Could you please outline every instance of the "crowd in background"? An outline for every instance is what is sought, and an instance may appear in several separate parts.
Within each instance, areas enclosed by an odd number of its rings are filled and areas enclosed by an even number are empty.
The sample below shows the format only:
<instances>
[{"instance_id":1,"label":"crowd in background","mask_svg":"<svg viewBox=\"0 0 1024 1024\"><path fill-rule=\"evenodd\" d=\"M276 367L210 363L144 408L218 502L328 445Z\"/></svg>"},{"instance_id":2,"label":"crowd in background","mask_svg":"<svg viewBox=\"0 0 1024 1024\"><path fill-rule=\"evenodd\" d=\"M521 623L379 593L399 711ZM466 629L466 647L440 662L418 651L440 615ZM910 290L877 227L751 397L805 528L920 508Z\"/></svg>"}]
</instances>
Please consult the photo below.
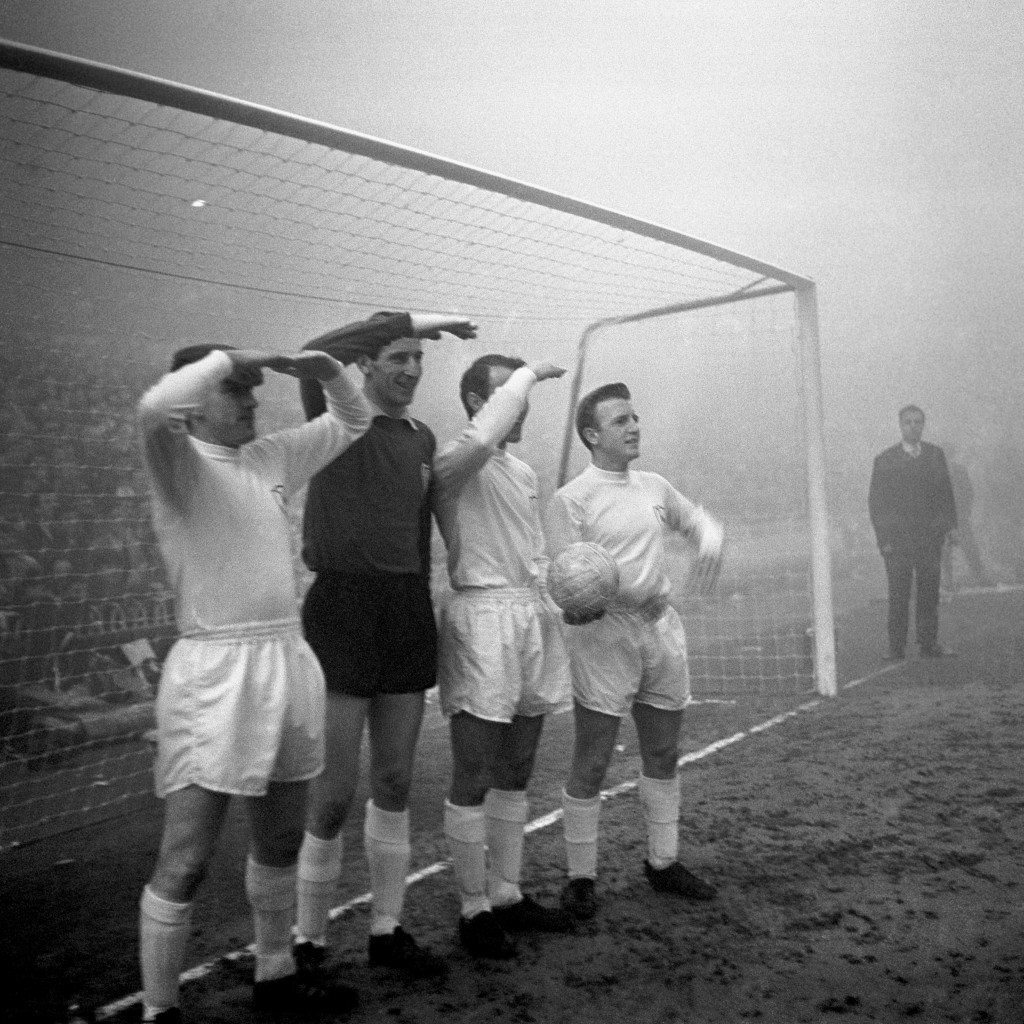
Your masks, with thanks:
<instances>
[{"instance_id":1,"label":"crowd in background","mask_svg":"<svg viewBox=\"0 0 1024 1024\"><path fill-rule=\"evenodd\" d=\"M139 699L139 669L148 674L171 636L171 610L150 528L145 479L140 469L133 420L137 383L98 364L85 350L63 345L58 358L30 347L6 345L0 366L0 678L0 736L9 741L28 731L34 713L89 696L112 702ZM149 647L131 647L142 638Z\"/></svg>"}]
</instances>

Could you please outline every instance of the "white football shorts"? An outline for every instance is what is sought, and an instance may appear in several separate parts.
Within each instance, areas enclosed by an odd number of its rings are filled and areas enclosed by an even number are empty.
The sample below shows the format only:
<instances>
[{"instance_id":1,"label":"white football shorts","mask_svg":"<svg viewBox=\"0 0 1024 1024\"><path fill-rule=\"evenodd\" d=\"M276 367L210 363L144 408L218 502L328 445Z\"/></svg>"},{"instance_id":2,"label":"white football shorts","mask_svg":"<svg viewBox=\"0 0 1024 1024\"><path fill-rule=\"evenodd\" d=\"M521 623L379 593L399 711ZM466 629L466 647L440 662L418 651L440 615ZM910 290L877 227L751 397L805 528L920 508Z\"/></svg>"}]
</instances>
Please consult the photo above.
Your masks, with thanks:
<instances>
[{"instance_id":1,"label":"white football shorts","mask_svg":"<svg viewBox=\"0 0 1024 1024\"><path fill-rule=\"evenodd\" d=\"M450 594L440 613L438 683L442 713L448 716L464 711L484 720L508 723L516 716L535 716L566 710L572 706L568 661L562 635L561 612L535 588L467 590Z\"/></svg>"},{"instance_id":2,"label":"white football shorts","mask_svg":"<svg viewBox=\"0 0 1024 1024\"><path fill-rule=\"evenodd\" d=\"M313 779L323 770L324 744L325 684L319 661L303 637L298 621L238 628L178 639L167 657L159 685L156 708L158 747L154 772L157 797L191 785L217 792L249 796L264 796L269 782L292 782Z\"/></svg>"},{"instance_id":3,"label":"white football shorts","mask_svg":"<svg viewBox=\"0 0 1024 1024\"><path fill-rule=\"evenodd\" d=\"M574 697L585 708L622 718L636 701L663 710L681 710L691 702L691 693L685 632L677 612L670 605L660 616L652 617L641 612L613 606L599 620L580 626L566 626L564 632L570 660Z\"/></svg>"}]
</instances>

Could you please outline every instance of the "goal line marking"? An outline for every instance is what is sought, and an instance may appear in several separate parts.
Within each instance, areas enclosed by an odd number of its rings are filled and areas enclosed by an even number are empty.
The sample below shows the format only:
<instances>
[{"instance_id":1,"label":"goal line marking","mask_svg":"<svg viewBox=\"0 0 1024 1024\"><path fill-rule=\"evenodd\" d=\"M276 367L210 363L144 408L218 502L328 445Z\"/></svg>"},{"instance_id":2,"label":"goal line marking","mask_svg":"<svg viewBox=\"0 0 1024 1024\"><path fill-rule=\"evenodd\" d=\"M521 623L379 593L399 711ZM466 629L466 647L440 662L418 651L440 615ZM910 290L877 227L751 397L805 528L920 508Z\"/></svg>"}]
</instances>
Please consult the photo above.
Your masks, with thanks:
<instances>
[{"instance_id":1,"label":"goal line marking","mask_svg":"<svg viewBox=\"0 0 1024 1024\"><path fill-rule=\"evenodd\" d=\"M818 708L825 702L825 698L816 698L772 717L747 729L715 741L698 750L682 755L677 762L678 767L698 762L735 744ZM180 974L180 983L184 985L208 976L217 966L239 961L254 954L254 944L250 945L197 965ZM107 1019L127 1010L141 1002L142 992L136 992L96 1009L95 1016L98 1021ZM428 878L449 871L451 864L450 860L441 860L410 874L406 880L407 886L412 886ZM330 910L330 920L336 920L371 902L372 893L365 892ZM527 823L525 829L527 835L547 828L561 820L563 812L560 807ZM885 666L865 676L843 684L841 689L850 689L883 676L901 666L894 664ZM609 800L622 795L636 788L638 780L632 779L600 792L602 800Z\"/></svg>"}]
</instances>

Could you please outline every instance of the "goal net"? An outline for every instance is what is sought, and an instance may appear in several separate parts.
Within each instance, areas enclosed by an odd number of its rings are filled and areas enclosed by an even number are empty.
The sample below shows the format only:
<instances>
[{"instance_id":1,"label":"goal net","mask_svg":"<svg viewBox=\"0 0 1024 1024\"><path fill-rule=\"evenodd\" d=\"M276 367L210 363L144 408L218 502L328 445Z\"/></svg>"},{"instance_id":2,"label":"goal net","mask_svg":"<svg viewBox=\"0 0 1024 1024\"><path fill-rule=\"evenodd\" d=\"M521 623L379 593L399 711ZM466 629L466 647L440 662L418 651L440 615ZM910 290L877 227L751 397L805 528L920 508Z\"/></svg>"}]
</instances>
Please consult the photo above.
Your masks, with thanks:
<instances>
[{"instance_id":1,"label":"goal net","mask_svg":"<svg viewBox=\"0 0 1024 1024\"><path fill-rule=\"evenodd\" d=\"M175 637L172 603L154 544L133 421L137 398L166 368L173 349L201 340L292 350L331 327L383 308L459 314L479 323L479 340L429 342L426 374L413 409L443 439L460 428L457 378L472 359L489 350L552 359L577 368L577 391L614 379L629 383L644 422L643 468L657 470L724 521L731 541L718 591L702 598L689 589L686 545L670 546L679 604L689 635L697 720L707 736L728 735L835 683L824 505L814 288L807 279L673 231L429 155L228 98L10 43L0 43L0 253L2 297L0 531L0 850L136 806L151 793L153 703L161 661ZM537 468L545 500L563 475L580 471L586 454L567 429L570 384L538 388L520 455ZM295 387L271 380L260 394L262 429L299 421ZM433 572L439 596L445 585L443 552L437 540Z\"/></svg>"}]
</instances>

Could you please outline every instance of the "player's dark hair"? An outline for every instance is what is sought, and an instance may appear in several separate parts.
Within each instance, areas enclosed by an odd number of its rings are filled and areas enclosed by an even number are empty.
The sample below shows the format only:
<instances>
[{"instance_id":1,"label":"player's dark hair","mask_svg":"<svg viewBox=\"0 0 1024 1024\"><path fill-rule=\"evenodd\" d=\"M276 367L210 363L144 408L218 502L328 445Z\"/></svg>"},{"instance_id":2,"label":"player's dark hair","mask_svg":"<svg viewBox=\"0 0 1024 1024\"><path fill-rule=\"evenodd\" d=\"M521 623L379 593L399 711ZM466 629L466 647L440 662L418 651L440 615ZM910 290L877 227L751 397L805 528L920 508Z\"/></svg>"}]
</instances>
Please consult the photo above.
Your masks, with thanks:
<instances>
[{"instance_id":1,"label":"player's dark hair","mask_svg":"<svg viewBox=\"0 0 1024 1024\"><path fill-rule=\"evenodd\" d=\"M907 413L914 412L918 413L922 416L926 416L924 412L920 407L915 404L908 404L901 408L898 413L898 420L902 420L903 416Z\"/></svg>"},{"instance_id":2,"label":"player's dark hair","mask_svg":"<svg viewBox=\"0 0 1024 1024\"><path fill-rule=\"evenodd\" d=\"M212 343L213 344L198 344L184 347L178 350L172 355L171 372L175 371L184 366L201 360L212 351L225 351L235 349L233 345Z\"/></svg>"},{"instance_id":3,"label":"player's dark hair","mask_svg":"<svg viewBox=\"0 0 1024 1024\"><path fill-rule=\"evenodd\" d=\"M592 450L592 446L584 435L584 430L588 428L597 429L599 425L595 414L596 408L601 402L611 399L631 400L631 395L629 389L623 382L604 384L585 395L578 405L576 415L576 428L578 436L588 450Z\"/></svg>"},{"instance_id":4,"label":"player's dark hair","mask_svg":"<svg viewBox=\"0 0 1024 1024\"><path fill-rule=\"evenodd\" d=\"M468 403L468 395L473 392L485 400L491 396L490 367L502 367L513 371L525 365L525 361L519 358L496 354L487 354L474 361L464 373L460 381L460 398L467 413L471 419L474 413Z\"/></svg>"}]
</instances>

